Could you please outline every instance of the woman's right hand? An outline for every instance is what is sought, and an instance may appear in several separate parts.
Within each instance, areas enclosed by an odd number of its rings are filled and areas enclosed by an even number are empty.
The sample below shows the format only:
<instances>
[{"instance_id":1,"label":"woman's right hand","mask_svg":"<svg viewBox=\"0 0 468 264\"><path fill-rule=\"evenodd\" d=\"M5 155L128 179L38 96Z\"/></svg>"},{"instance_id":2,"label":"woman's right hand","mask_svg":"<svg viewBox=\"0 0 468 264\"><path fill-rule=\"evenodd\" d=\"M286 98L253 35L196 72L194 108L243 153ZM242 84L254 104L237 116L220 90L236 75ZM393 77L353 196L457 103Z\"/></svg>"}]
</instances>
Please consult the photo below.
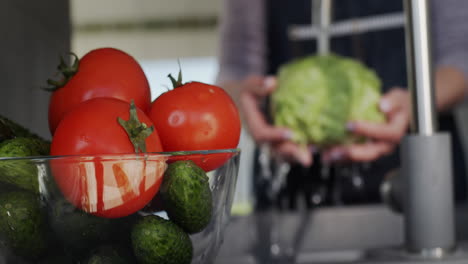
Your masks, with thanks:
<instances>
[{"instance_id":1,"label":"woman's right hand","mask_svg":"<svg viewBox=\"0 0 468 264\"><path fill-rule=\"evenodd\" d=\"M259 144L270 144L275 153L290 161L297 162L306 167L311 166L313 161L312 156L312 152L308 149L300 146L291 141L293 136L293 132L287 128L274 126L268 123L260 107L262 101L276 89L277 83L276 78L271 76L266 77L260 76L250 76L241 83L239 99L240 108L249 131L254 140Z\"/></svg>"}]
</instances>

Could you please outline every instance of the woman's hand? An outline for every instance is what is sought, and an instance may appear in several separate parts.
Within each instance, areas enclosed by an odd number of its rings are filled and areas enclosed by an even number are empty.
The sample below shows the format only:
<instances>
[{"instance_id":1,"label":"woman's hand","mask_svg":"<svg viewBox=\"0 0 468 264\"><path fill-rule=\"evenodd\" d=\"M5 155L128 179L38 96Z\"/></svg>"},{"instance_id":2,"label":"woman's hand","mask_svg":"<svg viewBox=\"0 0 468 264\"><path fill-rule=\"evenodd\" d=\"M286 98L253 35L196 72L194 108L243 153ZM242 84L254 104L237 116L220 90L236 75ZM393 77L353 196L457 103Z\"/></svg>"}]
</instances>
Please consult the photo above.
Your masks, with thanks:
<instances>
[{"instance_id":1,"label":"woman's hand","mask_svg":"<svg viewBox=\"0 0 468 264\"><path fill-rule=\"evenodd\" d=\"M391 153L405 134L408 128L410 120L410 99L409 92L400 88L393 88L383 96L379 104L380 109L386 116L386 123L372 123L361 121L355 121L348 123L347 129L355 134L366 137L368 140L364 143L345 145L333 147L325 152L322 157L325 162L353 161L360 162L372 161Z\"/></svg>"},{"instance_id":2,"label":"woman's hand","mask_svg":"<svg viewBox=\"0 0 468 264\"><path fill-rule=\"evenodd\" d=\"M262 144L266 143L271 145L275 153L283 157L288 160L298 162L304 166L309 167L312 163L312 153L309 149L299 146L291 141L293 135L292 131L286 128L274 126L268 123L260 108L262 101L276 89L277 83L275 77L270 77L252 76L241 82L241 89L239 99L240 106L244 120L253 138L258 144Z\"/></svg>"}]
</instances>

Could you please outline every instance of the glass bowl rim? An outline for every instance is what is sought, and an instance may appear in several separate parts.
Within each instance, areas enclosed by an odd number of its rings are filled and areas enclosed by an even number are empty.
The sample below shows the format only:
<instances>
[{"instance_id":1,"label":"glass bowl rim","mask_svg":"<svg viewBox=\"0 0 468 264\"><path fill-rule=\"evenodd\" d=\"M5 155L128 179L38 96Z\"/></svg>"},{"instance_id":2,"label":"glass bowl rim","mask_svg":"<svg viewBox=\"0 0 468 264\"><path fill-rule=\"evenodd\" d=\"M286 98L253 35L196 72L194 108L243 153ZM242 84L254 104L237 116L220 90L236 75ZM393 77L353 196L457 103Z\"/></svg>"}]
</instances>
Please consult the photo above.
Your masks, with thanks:
<instances>
[{"instance_id":1,"label":"glass bowl rim","mask_svg":"<svg viewBox=\"0 0 468 264\"><path fill-rule=\"evenodd\" d=\"M109 160L119 158L131 159L135 157L173 157L189 155L199 155L222 154L232 154L232 157L239 155L241 151L240 148L234 148L230 149L201 150L178 151L158 152L136 153L114 153L108 154L80 155L59 155L53 156L49 155L41 156L11 157L0 157L0 162L5 161L28 160L33 161L37 161L58 160L72 158L81 159L85 159L90 160L95 158L99 158L102 160Z\"/></svg>"}]
</instances>

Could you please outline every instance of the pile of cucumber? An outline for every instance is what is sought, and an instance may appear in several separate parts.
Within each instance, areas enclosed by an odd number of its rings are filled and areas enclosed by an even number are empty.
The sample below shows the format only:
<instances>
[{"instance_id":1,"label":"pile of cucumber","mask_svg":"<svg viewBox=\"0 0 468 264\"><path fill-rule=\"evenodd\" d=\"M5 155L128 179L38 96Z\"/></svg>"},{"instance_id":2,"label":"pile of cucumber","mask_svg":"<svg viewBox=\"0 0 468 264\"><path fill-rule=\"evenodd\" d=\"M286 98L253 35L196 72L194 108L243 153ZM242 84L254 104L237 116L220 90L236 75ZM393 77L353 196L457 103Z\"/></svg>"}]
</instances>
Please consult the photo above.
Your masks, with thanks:
<instances>
[{"instance_id":1,"label":"pile of cucumber","mask_svg":"<svg viewBox=\"0 0 468 264\"><path fill-rule=\"evenodd\" d=\"M125 263L190 263L193 255L193 246L189 235L204 230L212 218L212 196L206 173L192 161L178 161L168 165L159 193L153 201L162 204L169 217L169 221L151 213L137 213L123 218L111 219L94 216L78 209L63 198L52 177L48 177L45 190L40 190L38 179L38 164L28 159L19 159L9 160L8 157L37 157L49 155L50 143L7 118L0 116L0 263L58 263L62 264L73 263L87 264L110 263L114 264ZM47 190L47 200L43 195Z\"/></svg>"},{"instance_id":2,"label":"pile of cucumber","mask_svg":"<svg viewBox=\"0 0 468 264\"><path fill-rule=\"evenodd\" d=\"M37 165L32 162L28 159L20 160L22 159L9 160L3 158L24 157L33 157L44 156L49 154L50 143L11 120L0 115L0 160L0 195L0 231L1 249L2 257L7 259L6 263L21 262L15 258L11 261L12 256L21 256L26 259L33 260L39 259L45 252L47 248L48 235L47 216L46 212L42 206L39 194L38 171Z\"/></svg>"},{"instance_id":3,"label":"pile of cucumber","mask_svg":"<svg viewBox=\"0 0 468 264\"><path fill-rule=\"evenodd\" d=\"M0 116L0 158L7 157L31 157L49 155L50 143L18 124L5 117ZM4 184L8 184L33 192L38 192L37 171L36 166L25 161L4 161L0 162L0 183Z\"/></svg>"}]
</instances>

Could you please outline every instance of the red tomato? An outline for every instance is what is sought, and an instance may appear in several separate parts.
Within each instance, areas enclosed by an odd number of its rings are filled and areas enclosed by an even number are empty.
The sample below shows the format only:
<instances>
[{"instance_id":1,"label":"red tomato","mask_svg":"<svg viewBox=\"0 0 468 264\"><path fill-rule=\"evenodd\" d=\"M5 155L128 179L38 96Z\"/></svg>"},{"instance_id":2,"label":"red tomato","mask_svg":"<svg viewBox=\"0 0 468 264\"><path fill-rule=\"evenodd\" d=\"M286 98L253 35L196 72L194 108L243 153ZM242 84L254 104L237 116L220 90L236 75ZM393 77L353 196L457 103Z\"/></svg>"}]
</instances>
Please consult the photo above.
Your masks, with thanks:
<instances>
[{"instance_id":1,"label":"red tomato","mask_svg":"<svg viewBox=\"0 0 468 264\"><path fill-rule=\"evenodd\" d=\"M65 114L82 102L97 97L111 97L120 99L129 102L134 99L136 106L145 112L149 110L151 103L151 97L149 85L146 77L142 69L136 60L124 52L113 48L100 48L87 53L79 62L78 68L71 70L77 72L62 86L57 88L52 94L49 105L49 128L53 135L58 124Z\"/></svg>"},{"instance_id":2,"label":"red tomato","mask_svg":"<svg viewBox=\"0 0 468 264\"><path fill-rule=\"evenodd\" d=\"M66 155L82 155L55 159L51 161L51 169L58 186L64 195L71 203L89 213L99 216L112 218L121 217L132 214L144 207L155 195L159 189L166 166L166 158L161 155L152 154L147 156L137 155L114 155L135 153L135 148L130 139L129 135L139 136L138 132L153 125L151 121L143 111L133 106L133 111L129 103L113 98L95 98L82 103L66 115L60 123L53 138L51 146L51 155L57 156ZM142 136L139 146L146 145L146 152L162 152L161 143L157 131L153 131L148 137ZM145 125L136 128L128 134L117 118L137 122L133 117L137 117L142 122L131 125Z\"/></svg>"},{"instance_id":3,"label":"red tomato","mask_svg":"<svg viewBox=\"0 0 468 264\"><path fill-rule=\"evenodd\" d=\"M238 111L234 103L230 97L223 89L219 87L198 82L190 82L175 88L159 96L152 104L149 116L153 122L162 140L163 147L165 151L180 151L203 150L225 149L236 148L239 142L241 129L241 124ZM219 155L215 158L207 159L194 159L198 166L202 167L206 172L215 169L223 164L230 157L227 154L220 158Z\"/></svg>"}]
</instances>

